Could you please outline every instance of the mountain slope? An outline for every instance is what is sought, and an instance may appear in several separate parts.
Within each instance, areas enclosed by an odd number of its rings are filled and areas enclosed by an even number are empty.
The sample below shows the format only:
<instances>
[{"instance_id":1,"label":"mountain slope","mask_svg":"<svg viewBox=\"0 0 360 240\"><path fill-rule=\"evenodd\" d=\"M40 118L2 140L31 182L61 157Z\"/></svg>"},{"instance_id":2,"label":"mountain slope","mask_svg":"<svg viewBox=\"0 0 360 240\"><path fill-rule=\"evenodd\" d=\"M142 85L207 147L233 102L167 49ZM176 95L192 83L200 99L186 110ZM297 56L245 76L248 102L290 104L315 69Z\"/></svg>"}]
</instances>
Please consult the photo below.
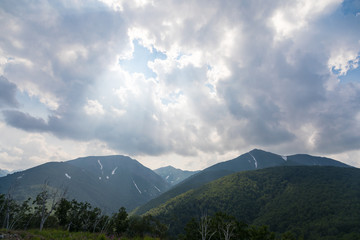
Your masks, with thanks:
<instances>
[{"instance_id":1,"label":"mountain slope","mask_svg":"<svg viewBox=\"0 0 360 240\"><path fill-rule=\"evenodd\" d=\"M210 215L218 211L222 211L250 224L263 225L269 225L271 230L279 232L292 231L306 239L331 239L328 237L342 236L347 233L354 232L360 233L360 170L355 168L348 168L309 166L294 166L290 167L277 167L232 174L207 184L197 189L189 191L170 200L159 207L148 212L173 227L169 230L175 234L180 233L190 218L200 216L201 211L206 211Z\"/></svg>"},{"instance_id":2,"label":"mountain slope","mask_svg":"<svg viewBox=\"0 0 360 240\"><path fill-rule=\"evenodd\" d=\"M156 173L160 176L167 182L171 185L173 186L184 180L189 177L199 172L200 171L188 171L175 168L171 166L166 166L168 167L164 167L156 169L153 171Z\"/></svg>"},{"instance_id":3,"label":"mountain slope","mask_svg":"<svg viewBox=\"0 0 360 240\"><path fill-rule=\"evenodd\" d=\"M117 211L122 205L130 210L144 203L168 189L169 185L159 176L151 170L145 167L135 160L124 156L95 156L90 157L81 158L65 162L53 162L44 164L24 171L11 174L5 177L0 178L0 193L6 193L10 186L14 186L14 194L15 198L22 200L29 196L35 197L40 192L45 180L48 180L50 186L54 188L61 189L67 188L67 199L75 198L79 201L86 201L109 212Z\"/></svg>"},{"instance_id":4,"label":"mountain slope","mask_svg":"<svg viewBox=\"0 0 360 240\"><path fill-rule=\"evenodd\" d=\"M309 165L347 167L351 167L333 159L312 156L304 154L300 154L289 156L283 156L261 150L255 149L251 151L231 160L219 163L209 167L198 173L186 179L163 194L149 201L149 202L138 208L132 213L137 214L143 214L151 209L156 207L174 197L189 190L197 188L207 183L222 177L236 172L259 169L278 166L294 166Z\"/></svg>"},{"instance_id":5,"label":"mountain slope","mask_svg":"<svg viewBox=\"0 0 360 240\"><path fill-rule=\"evenodd\" d=\"M10 173L9 171L4 169L0 169L0 177L6 176L6 175Z\"/></svg>"}]
</instances>

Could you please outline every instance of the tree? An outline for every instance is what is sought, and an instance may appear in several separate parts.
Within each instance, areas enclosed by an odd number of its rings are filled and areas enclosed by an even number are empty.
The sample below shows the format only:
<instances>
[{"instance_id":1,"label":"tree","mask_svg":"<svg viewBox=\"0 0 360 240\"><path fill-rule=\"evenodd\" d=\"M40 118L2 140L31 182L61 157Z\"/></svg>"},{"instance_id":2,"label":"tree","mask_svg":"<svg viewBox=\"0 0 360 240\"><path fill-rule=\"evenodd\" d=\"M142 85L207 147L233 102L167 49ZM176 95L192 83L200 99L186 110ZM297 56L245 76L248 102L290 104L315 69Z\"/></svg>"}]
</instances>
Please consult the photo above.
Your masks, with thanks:
<instances>
[{"instance_id":1,"label":"tree","mask_svg":"<svg viewBox=\"0 0 360 240\"><path fill-rule=\"evenodd\" d=\"M250 239L253 240L274 240L275 238L275 234L272 232L270 232L268 227L266 226L262 226L258 227L252 226L249 231L250 235Z\"/></svg>"},{"instance_id":2,"label":"tree","mask_svg":"<svg viewBox=\"0 0 360 240\"><path fill-rule=\"evenodd\" d=\"M96 207L91 211L89 212L91 224L92 224L92 232L96 232L98 226L102 219L102 213L101 209L100 209Z\"/></svg>"},{"instance_id":3,"label":"tree","mask_svg":"<svg viewBox=\"0 0 360 240\"><path fill-rule=\"evenodd\" d=\"M286 232L281 235L281 240L296 240L296 238L292 232Z\"/></svg>"},{"instance_id":4,"label":"tree","mask_svg":"<svg viewBox=\"0 0 360 240\"><path fill-rule=\"evenodd\" d=\"M35 209L36 213L40 218L40 230L41 232L43 228L46 221L51 214L62 199L65 197L66 193L66 189L60 192L60 189L55 189L57 190L50 191L48 182L46 179L43 185L42 190L37 196L33 203L35 205ZM50 206L49 210L47 206L49 200L50 201L49 206Z\"/></svg>"},{"instance_id":5,"label":"tree","mask_svg":"<svg viewBox=\"0 0 360 240\"><path fill-rule=\"evenodd\" d=\"M24 219L24 220L27 219L30 214L31 208L29 205L31 198L26 199L21 205L17 204L13 199L10 203L11 205L11 218L9 218L9 224L8 229L14 229L19 222Z\"/></svg>"},{"instance_id":6,"label":"tree","mask_svg":"<svg viewBox=\"0 0 360 240\"><path fill-rule=\"evenodd\" d=\"M185 229L185 234L183 238L185 240L197 240L201 238L201 236L199 230L199 224L197 220L193 217L186 225L184 231Z\"/></svg>"},{"instance_id":7,"label":"tree","mask_svg":"<svg viewBox=\"0 0 360 240\"><path fill-rule=\"evenodd\" d=\"M201 236L201 240L210 240L212 237L216 232L216 230L211 229L210 224L211 226L211 218L208 217L207 213L203 212L200 218L199 227L199 232Z\"/></svg>"},{"instance_id":8,"label":"tree","mask_svg":"<svg viewBox=\"0 0 360 240\"><path fill-rule=\"evenodd\" d=\"M121 207L118 211L113 217L113 222L115 231L117 235L121 236L127 229L129 225L128 215L125 208L123 207Z\"/></svg>"},{"instance_id":9,"label":"tree","mask_svg":"<svg viewBox=\"0 0 360 240\"><path fill-rule=\"evenodd\" d=\"M144 234L146 230L146 227L142 217L135 215L130 217L129 218L129 226L127 231L127 235L132 238L135 237L144 237Z\"/></svg>"},{"instance_id":10,"label":"tree","mask_svg":"<svg viewBox=\"0 0 360 240\"><path fill-rule=\"evenodd\" d=\"M55 212L55 216L57 217L60 226L66 227L69 221L69 218L68 213L72 206L70 201L69 201L64 198L62 198L59 203L57 207Z\"/></svg>"},{"instance_id":11,"label":"tree","mask_svg":"<svg viewBox=\"0 0 360 240\"><path fill-rule=\"evenodd\" d=\"M222 212L217 212L212 218L212 228L217 230L218 235L219 239L225 240L229 240L235 236L235 232L238 226L236 218L232 216L226 214Z\"/></svg>"}]
</instances>

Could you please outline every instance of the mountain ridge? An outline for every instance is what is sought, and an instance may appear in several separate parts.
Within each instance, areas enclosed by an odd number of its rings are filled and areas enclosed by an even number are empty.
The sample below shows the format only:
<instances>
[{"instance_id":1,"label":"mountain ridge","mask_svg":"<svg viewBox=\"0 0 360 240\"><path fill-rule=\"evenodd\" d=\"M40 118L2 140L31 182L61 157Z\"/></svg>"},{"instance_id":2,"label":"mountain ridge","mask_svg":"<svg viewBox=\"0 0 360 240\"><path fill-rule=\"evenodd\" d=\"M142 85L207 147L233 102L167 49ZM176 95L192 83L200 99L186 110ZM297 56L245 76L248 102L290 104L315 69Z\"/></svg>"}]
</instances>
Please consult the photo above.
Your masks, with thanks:
<instances>
[{"instance_id":1,"label":"mountain ridge","mask_svg":"<svg viewBox=\"0 0 360 240\"><path fill-rule=\"evenodd\" d=\"M172 188L141 206L137 208L133 211L133 214L144 214L151 209L164 203L168 200L176 196L189 190L198 188L207 183L233 173L241 171L246 171L259 169L278 166L291 166L314 165L326 166L351 167L351 166L332 159L304 154L297 154L286 156L280 155L262 150L258 149L254 149L249 152L243 154L233 159L215 164L191 176Z\"/></svg>"},{"instance_id":2,"label":"mountain ridge","mask_svg":"<svg viewBox=\"0 0 360 240\"><path fill-rule=\"evenodd\" d=\"M181 182L191 176L199 172L200 171L193 171L183 170L169 165L164 167L163 167L153 170L153 171L159 175L166 181L173 186Z\"/></svg>"},{"instance_id":3,"label":"mountain ridge","mask_svg":"<svg viewBox=\"0 0 360 240\"><path fill-rule=\"evenodd\" d=\"M129 157L120 155L113 155L109 156L90 156L62 162L50 162L19 172L0 178L0 193L6 193L11 186L15 186L14 198L22 200L28 196L34 198L36 194L40 192L45 181L48 181L51 187L57 189L62 189L67 188L67 194L69 199L73 198L79 201L86 201L108 212L114 212L123 206L130 210L146 202L150 199L167 190L170 186L163 179L150 169L144 166L137 161Z\"/></svg>"},{"instance_id":4,"label":"mountain ridge","mask_svg":"<svg viewBox=\"0 0 360 240\"><path fill-rule=\"evenodd\" d=\"M193 217L199 216L204 211L210 215L220 211L235 216L238 220L255 225L268 225L271 231L282 232L290 231L306 239L338 239L350 232L360 233L360 178L360 169L354 168L345 168L330 166L280 166L248 171L238 172L218 179L195 189L190 190L169 200L156 208L151 209L148 213L156 217L172 226L171 233L176 235L181 232L187 222Z\"/></svg>"}]
</instances>

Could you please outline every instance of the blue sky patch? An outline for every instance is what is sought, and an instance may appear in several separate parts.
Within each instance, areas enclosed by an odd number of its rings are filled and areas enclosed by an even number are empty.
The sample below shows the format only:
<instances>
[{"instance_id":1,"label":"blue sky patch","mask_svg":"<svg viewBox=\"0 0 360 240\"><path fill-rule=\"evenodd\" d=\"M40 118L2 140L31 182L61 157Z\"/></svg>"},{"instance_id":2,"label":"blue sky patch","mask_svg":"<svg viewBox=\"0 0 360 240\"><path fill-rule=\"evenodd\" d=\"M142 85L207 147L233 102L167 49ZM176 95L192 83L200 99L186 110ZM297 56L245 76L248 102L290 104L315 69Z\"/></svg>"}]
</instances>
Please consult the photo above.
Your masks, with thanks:
<instances>
[{"instance_id":1,"label":"blue sky patch","mask_svg":"<svg viewBox=\"0 0 360 240\"><path fill-rule=\"evenodd\" d=\"M155 78L157 75L148 67L148 63L149 61L153 61L156 59L166 59L166 55L159 51L157 51L153 46L152 51L140 44L138 40L134 40L133 42L134 46L134 50L132 58L128 60L123 60L119 61L119 64L127 71L131 73L143 73L145 77L150 78L150 77Z\"/></svg>"},{"instance_id":2,"label":"blue sky patch","mask_svg":"<svg viewBox=\"0 0 360 240\"><path fill-rule=\"evenodd\" d=\"M16 97L19 102L19 107L21 111L31 113L32 117L47 119L48 117L49 112L47 106L40 102L39 98L34 96L31 96L26 92L17 91Z\"/></svg>"},{"instance_id":3,"label":"blue sky patch","mask_svg":"<svg viewBox=\"0 0 360 240\"><path fill-rule=\"evenodd\" d=\"M357 68L349 70L345 75L339 76L340 81L345 83L348 82L360 82L360 67L357 67Z\"/></svg>"},{"instance_id":4,"label":"blue sky patch","mask_svg":"<svg viewBox=\"0 0 360 240\"><path fill-rule=\"evenodd\" d=\"M346 14L351 14L355 15L360 14L360 0L344 0L342 4L342 11Z\"/></svg>"}]
</instances>

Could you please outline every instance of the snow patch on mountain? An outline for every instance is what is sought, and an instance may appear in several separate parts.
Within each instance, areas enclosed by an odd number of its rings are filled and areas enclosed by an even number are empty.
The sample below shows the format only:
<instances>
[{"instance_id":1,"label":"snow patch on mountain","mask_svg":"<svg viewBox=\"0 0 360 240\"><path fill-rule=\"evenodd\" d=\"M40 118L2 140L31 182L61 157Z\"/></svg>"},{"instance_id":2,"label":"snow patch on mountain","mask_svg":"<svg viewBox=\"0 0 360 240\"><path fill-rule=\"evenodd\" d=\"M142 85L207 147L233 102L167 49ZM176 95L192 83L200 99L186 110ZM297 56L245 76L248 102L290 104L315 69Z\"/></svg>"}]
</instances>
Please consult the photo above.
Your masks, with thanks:
<instances>
[{"instance_id":1,"label":"snow patch on mountain","mask_svg":"<svg viewBox=\"0 0 360 240\"><path fill-rule=\"evenodd\" d=\"M65 173L65 176L69 179L71 179L71 176L67 173Z\"/></svg>"},{"instance_id":2,"label":"snow patch on mountain","mask_svg":"<svg viewBox=\"0 0 360 240\"><path fill-rule=\"evenodd\" d=\"M287 161L287 156L280 156L286 161Z\"/></svg>"},{"instance_id":3,"label":"snow patch on mountain","mask_svg":"<svg viewBox=\"0 0 360 240\"><path fill-rule=\"evenodd\" d=\"M113 175L114 175L118 167L117 167L113 169L112 174Z\"/></svg>"},{"instance_id":4,"label":"snow patch on mountain","mask_svg":"<svg viewBox=\"0 0 360 240\"><path fill-rule=\"evenodd\" d=\"M133 181L133 182L136 188L141 195L142 193L138 187L134 180Z\"/></svg>"},{"instance_id":5,"label":"snow patch on mountain","mask_svg":"<svg viewBox=\"0 0 360 240\"><path fill-rule=\"evenodd\" d=\"M100 160L97 160L97 161L100 166L100 170L103 170L103 165L102 165Z\"/></svg>"},{"instance_id":6,"label":"snow patch on mountain","mask_svg":"<svg viewBox=\"0 0 360 240\"><path fill-rule=\"evenodd\" d=\"M154 185L155 188L160 192L162 191L157 187Z\"/></svg>"},{"instance_id":7,"label":"snow patch on mountain","mask_svg":"<svg viewBox=\"0 0 360 240\"><path fill-rule=\"evenodd\" d=\"M251 157L252 157L254 161L255 167L255 168L259 167L257 165L257 161L255 157L250 153L249 153Z\"/></svg>"}]
</instances>

